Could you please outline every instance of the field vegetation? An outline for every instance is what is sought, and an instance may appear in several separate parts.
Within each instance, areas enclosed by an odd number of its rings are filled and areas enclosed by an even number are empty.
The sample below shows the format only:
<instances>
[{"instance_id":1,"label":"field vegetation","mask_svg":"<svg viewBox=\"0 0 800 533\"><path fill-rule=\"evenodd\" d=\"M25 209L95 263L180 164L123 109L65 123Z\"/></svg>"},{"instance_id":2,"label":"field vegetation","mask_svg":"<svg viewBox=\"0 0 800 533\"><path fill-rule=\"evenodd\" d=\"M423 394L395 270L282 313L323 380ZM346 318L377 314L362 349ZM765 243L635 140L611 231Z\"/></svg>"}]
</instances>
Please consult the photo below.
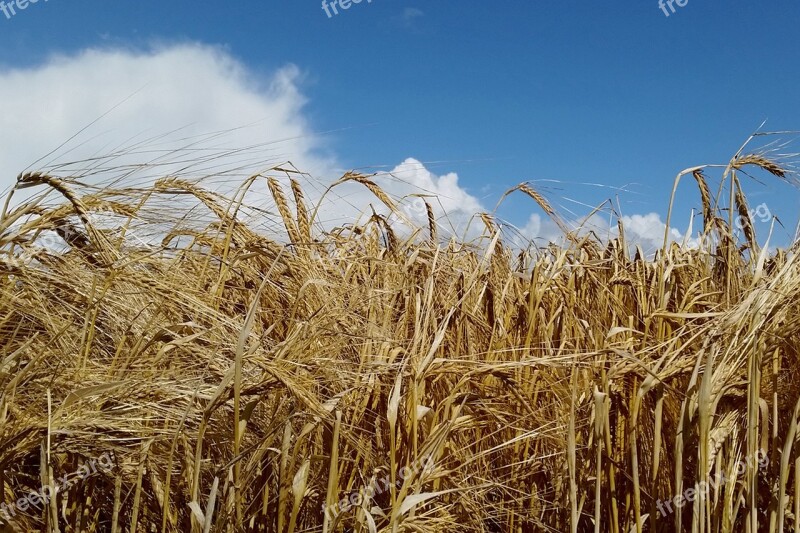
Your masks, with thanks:
<instances>
[{"instance_id":1,"label":"field vegetation","mask_svg":"<svg viewBox=\"0 0 800 533\"><path fill-rule=\"evenodd\" d=\"M430 205L428 226L401 233L383 213L398 211L403 199L389 197L373 177L350 172L340 180L368 188L381 208L352 225L323 229L315 203L304 198L303 176L283 167L256 174L230 195L211 191L186 178L166 177L141 188L112 183L99 187L42 171L20 175L17 188L43 193L18 203L10 195L0 219L0 493L7 510L5 531L121 531L418 532L601 532L686 531L712 533L800 531L800 456L797 443L800 414L800 273L796 242L775 250L756 236L741 182L752 175L793 182L792 170L780 159L742 149L725 168L697 167L681 173L675 187L697 187L702 226L692 247L669 241L653 255L627 241L623 225L611 240L573 230L529 183L511 189L565 228L562 243L519 249L493 212L477 215L484 234L471 242L445 237ZM264 232L246 216L245 191L259 187L270 193L284 226L280 235ZM60 486L55 496L27 505L42 487ZM103 456L114 458L101 468L93 468Z\"/></svg>"}]
</instances>

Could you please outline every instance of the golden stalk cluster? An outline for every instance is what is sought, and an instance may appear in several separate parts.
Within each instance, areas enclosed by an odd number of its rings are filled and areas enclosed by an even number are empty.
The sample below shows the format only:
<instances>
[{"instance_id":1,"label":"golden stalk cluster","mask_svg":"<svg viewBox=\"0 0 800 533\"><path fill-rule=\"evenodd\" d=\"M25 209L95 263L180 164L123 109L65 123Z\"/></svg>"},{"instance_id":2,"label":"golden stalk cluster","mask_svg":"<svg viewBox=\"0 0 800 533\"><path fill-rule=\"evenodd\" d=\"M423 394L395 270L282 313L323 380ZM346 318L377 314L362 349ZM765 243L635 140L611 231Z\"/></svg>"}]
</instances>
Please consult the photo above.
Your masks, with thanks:
<instances>
[{"instance_id":1,"label":"golden stalk cluster","mask_svg":"<svg viewBox=\"0 0 800 533\"><path fill-rule=\"evenodd\" d=\"M426 201L428 239L394 233L387 216L375 213L366 223L324 232L297 179L290 179L291 200L273 171L251 177L232 200L182 179L166 178L147 188L92 188L41 173L20 176L20 184L52 189L68 201L51 206L33 200L5 210L0 221L0 498L8 511L6 531L373 532L689 531L711 533L800 530L800 456L796 442L800 410L800 266L794 249L769 253L758 246L751 223L739 244L700 167L688 170L700 186L704 227L699 246L690 248L667 242L653 258L630 254L622 232L609 242L573 235L562 244L516 254L491 215L484 213L485 245L439 241L433 209ZM270 191L290 241L271 238L242 220L244 190L259 185ZM106 453L115 463L61 489L50 501L28 506L23 498ZM754 165L785 179L783 167L761 156L742 156L725 169L735 210L748 214L737 174ZM391 211L399 204L368 177L350 172L339 181L363 184ZM70 239L58 247L38 246L40 236L68 227ZM551 217L556 212L541 194L525 183L513 189L529 196Z\"/></svg>"}]
</instances>

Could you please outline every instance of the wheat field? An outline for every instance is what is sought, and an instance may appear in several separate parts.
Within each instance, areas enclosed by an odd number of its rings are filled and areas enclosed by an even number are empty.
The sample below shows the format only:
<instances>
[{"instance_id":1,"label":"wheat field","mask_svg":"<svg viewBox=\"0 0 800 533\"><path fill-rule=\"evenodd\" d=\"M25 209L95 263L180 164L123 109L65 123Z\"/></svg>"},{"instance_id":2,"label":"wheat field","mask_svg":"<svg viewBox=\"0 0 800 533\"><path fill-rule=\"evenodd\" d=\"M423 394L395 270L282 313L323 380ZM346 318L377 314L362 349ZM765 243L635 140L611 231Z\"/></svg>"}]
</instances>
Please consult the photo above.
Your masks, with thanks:
<instances>
[{"instance_id":1,"label":"wheat field","mask_svg":"<svg viewBox=\"0 0 800 533\"><path fill-rule=\"evenodd\" d=\"M800 455L796 444L800 405L800 269L796 243L774 250L756 236L741 181L752 172L792 182L787 166L762 154L741 152L723 169L718 192L708 184L709 167L692 167L676 178L675 187L695 187L703 224L696 247L669 242L652 256L626 242L624 226L610 241L570 230L543 196L527 183L512 189L564 226L564 243L521 249L512 245L494 213L477 214L484 233L475 243L441 236L433 208L427 205L428 225L410 234L399 232L385 215L375 212L358 224L323 231L300 178L279 168L254 175L233 194L216 193L184 178L166 177L146 187L92 186L39 171L19 176L17 185L60 200L6 202L0 221L0 460L3 531L88 532L539 532L800 532ZM269 192L282 221L281 236L267 234L242 217L244 192L254 186ZM399 206L371 176L349 173L339 181L364 186L390 212ZM732 225L736 215L746 221L739 236Z\"/></svg>"}]
</instances>

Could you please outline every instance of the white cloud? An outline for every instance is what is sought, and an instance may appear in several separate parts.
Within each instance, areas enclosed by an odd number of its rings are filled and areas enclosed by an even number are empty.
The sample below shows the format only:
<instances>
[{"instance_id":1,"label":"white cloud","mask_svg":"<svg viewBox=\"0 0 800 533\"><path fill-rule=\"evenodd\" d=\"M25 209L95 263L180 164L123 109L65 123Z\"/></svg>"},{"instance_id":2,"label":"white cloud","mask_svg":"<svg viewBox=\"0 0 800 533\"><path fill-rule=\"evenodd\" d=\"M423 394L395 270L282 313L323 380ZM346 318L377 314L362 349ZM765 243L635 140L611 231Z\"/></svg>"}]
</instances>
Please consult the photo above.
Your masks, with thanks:
<instances>
[{"instance_id":1,"label":"white cloud","mask_svg":"<svg viewBox=\"0 0 800 533\"><path fill-rule=\"evenodd\" d=\"M389 173L396 179L390 187L398 189L400 193L405 187L436 195L439 201L435 203L446 212L471 215L482 209L480 203L476 198L465 191L459 184L459 179L456 173L451 172L438 177L430 171L419 161L413 158L408 158Z\"/></svg>"},{"instance_id":2,"label":"white cloud","mask_svg":"<svg viewBox=\"0 0 800 533\"><path fill-rule=\"evenodd\" d=\"M638 245L646 255L650 255L663 246L666 225L658 213L652 212L647 214L622 215L621 219L628 244L632 250ZM551 242L561 242L562 233L556 224L549 218L545 218L535 213L530 215L526 225L519 229L523 237L542 243ZM600 214L596 214L591 217L567 222L568 227L575 229L581 236L591 231L600 239L606 240L618 237L619 233L616 220ZM690 246L697 246L697 240L686 233L691 232L691 225L685 234L674 227L670 228L669 239L679 243L685 242Z\"/></svg>"},{"instance_id":3,"label":"white cloud","mask_svg":"<svg viewBox=\"0 0 800 533\"><path fill-rule=\"evenodd\" d=\"M661 219L659 214L652 212L645 215L622 216L622 220L625 233L626 239L640 244L645 253L663 246L666 225ZM669 239L679 242L683 242L684 236L681 232L674 228L670 228Z\"/></svg>"},{"instance_id":4,"label":"white cloud","mask_svg":"<svg viewBox=\"0 0 800 533\"><path fill-rule=\"evenodd\" d=\"M245 154L228 155L226 162L233 167L240 163L291 160L307 171L318 172L330 166L332 161L321 155L319 139L312 134L301 112L305 101L297 86L301 75L296 67L288 66L269 76L257 76L220 49L194 44L185 44L142 52L116 49L91 49L72 56L58 56L41 65L23 69L0 70L0 101L9 103L0 116L0 127L11 140L0 146L0 187L10 186L18 173L74 135L89 123L107 114L66 146L37 165L34 169L57 162L74 161L111 152L123 145L130 149L148 138L146 153L131 154L113 163L146 162L175 148L184 147L210 133L231 130L221 138L206 137L201 145L205 152L191 151L200 157L216 152L219 156L226 148L255 146ZM84 164L62 169L62 173L83 171L90 165ZM165 174L168 165L151 172L153 177ZM201 174L211 165L198 165L196 172ZM164 138L153 138L175 131Z\"/></svg>"},{"instance_id":5,"label":"white cloud","mask_svg":"<svg viewBox=\"0 0 800 533\"><path fill-rule=\"evenodd\" d=\"M543 217L537 213L532 213L529 218L525 226L519 228L521 236L526 239L533 239L539 242L545 243L550 242L558 242L563 233L558 227L550 218Z\"/></svg>"},{"instance_id":6,"label":"white cloud","mask_svg":"<svg viewBox=\"0 0 800 533\"><path fill-rule=\"evenodd\" d=\"M177 173L193 178L211 177L206 186L231 189L252 173L286 161L316 177L305 182L308 201L316 202L342 166L314 133L304 113L305 98L301 91L302 73L292 64L267 75L257 75L222 49L198 44L181 44L142 51L114 48L89 49L74 55L53 57L43 64L21 69L0 69L0 101L6 103L0 118L0 129L6 133L6 142L0 144L0 189L12 186L18 173L65 142L91 122L98 121L29 170L48 170L59 176L81 176L84 181L110 177L123 178L126 184L139 183ZM487 209L459 183L457 173L434 174L416 159L408 158L390 172L373 177L374 181L396 199L406 197L402 204L404 214L423 228L428 222L422 201L407 195L422 194L433 207L443 235L462 235L474 214ZM387 215L380 201L360 184L350 183L331 192L318 217L329 227L354 220L362 213L370 213L369 206ZM656 213L624 217L629 239L653 248L662 240L664 225ZM549 220L534 213L520 233L528 237L557 239L560 230ZM265 183L259 182L248 199L265 208L270 202ZM482 223L473 223L469 235L482 231ZM412 9L405 14L412 19L422 15L421 11ZM591 222L614 232L597 216Z\"/></svg>"},{"instance_id":7,"label":"white cloud","mask_svg":"<svg viewBox=\"0 0 800 533\"><path fill-rule=\"evenodd\" d=\"M425 225L427 221L427 213L422 202L423 198L430 204L439 223L456 231L463 230L467 222L477 213L484 209L477 198L468 193L460 184L457 174L452 172L439 176L435 175L419 161L413 158L408 158L389 173L378 178L392 196L401 197L412 194L422 195L407 198L404 203L404 212L412 221Z\"/></svg>"}]
</instances>

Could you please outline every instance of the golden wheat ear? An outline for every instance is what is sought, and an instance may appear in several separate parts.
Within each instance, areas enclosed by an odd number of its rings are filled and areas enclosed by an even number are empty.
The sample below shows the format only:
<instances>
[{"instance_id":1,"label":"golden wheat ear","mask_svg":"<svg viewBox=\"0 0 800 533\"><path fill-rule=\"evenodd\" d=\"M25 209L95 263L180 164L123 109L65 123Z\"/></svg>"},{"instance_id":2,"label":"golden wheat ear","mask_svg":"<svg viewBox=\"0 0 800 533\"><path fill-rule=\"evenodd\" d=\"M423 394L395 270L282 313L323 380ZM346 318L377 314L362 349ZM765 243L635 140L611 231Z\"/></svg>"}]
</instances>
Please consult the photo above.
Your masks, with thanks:
<instances>
[{"instance_id":1,"label":"golden wheat ear","mask_svg":"<svg viewBox=\"0 0 800 533\"><path fill-rule=\"evenodd\" d=\"M692 174L696 181L700 190L704 227L704 232L708 231L711 228L713 216L713 210L710 190L706 179L702 170L695 170Z\"/></svg>"},{"instance_id":2,"label":"golden wheat ear","mask_svg":"<svg viewBox=\"0 0 800 533\"><path fill-rule=\"evenodd\" d=\"M425 204L429 230L429 237L431 242L435 245L438 243L438 232L434 212L432 206L425 200Z\"/></svg>"},{"instance_id":3,"label":"golden wheat ear","mask_svg":"<svg viewBox=\"0 0 800 533\"><path fill-rule=\"evenodd\" d=\"M22 189L34 187L45 183L44 174L37 172L29 172L20 174L17 178L15 188L18 189Z\"/></svg>"},{"instance_id":4,"label":"golden wheat ear","mask_svg":"<svg viewBox=\"0 0 800 533\"><path fill-rule=\"evenodd\" d=\"M283 221L291 242L297 244L302 240L298 229L281 186L276 179L271 177L267 179L269 189L272 195Z\"/></svg>"},{"instance_id":5,"label":"golden wheat ear","mask_svg":"<svg viewBox=\"0 0 800 533\"><path fill-rule=\"evenodd\" d=\"M517 185L506 191L501 197L495 209L495 213L506 197L515 192L520 191L532 199L557 225L562 232L566 235L570 233L569 229L564 223L561 218L551 206L549 202L526 181Z\"/></svg>"},{"instance_id":6,"label":"golden wheat ear","mask_svg":"<svg viewBox=\"0 0 800 533\"><path fill-rule=\"evenodd\" d=\"M733 168L738 170L750 165L758 167L781 179L787 179L787 170L783 168L780 164L763 156L755 154L750 154L735 159L732 165Z\"/></svg>"}]
</instances>

